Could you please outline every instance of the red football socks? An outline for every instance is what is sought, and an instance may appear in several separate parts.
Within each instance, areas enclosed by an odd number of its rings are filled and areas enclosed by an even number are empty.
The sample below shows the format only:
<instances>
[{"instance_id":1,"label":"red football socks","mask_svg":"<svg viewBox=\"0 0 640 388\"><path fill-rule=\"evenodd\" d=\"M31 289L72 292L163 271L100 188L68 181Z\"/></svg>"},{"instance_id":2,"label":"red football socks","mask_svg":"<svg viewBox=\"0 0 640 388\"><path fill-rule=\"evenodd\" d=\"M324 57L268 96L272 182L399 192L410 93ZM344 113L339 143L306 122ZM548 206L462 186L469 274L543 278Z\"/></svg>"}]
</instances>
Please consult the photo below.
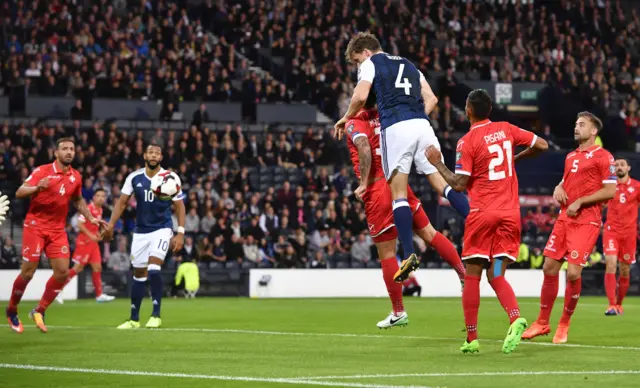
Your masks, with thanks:
<instances>
[{"instance_id":1,"label":"red football socks","mask_svg":"<svg viewBox=\"0 0 640 388\"><path fill-rule=\"evenodd\" d=\"M12 291L8 308L10 312L17 312L17 307L20 302L26 288L30 280L25 279L19 274L14 281Z\"/></svg>"},{"instance_id":2,"label":"red football socks","mask_svg":"<svg viewBox=\"0 0 640 388\"><path fill-rule=\"evenodd\" d=\"M541 324L548 324L549 320L553 307L556 298L558 293L559 283L559 275L544 275L544 279L541 292L540 308L540 312L537 321Z\"/></svg>"},{"instance_id":3,"label":"red football socks","mask_svg":"<svg viewBox=\"0 0 640 388\"><path fill-rule=\"evenodd\" d=\"M452 243L445 237L437 231L431 243L431 245L435 250L456 272L461 280L464 279L466 271L458 253Z\"/></svg>"},{"instance_id":4,"label":"red football socks","mask_svg":"<svg viewBox=\"0 0 640 388\"><path fill-rule=\"evenodd\" d=\"M101 272L92 272L92 282L94 286L95 292L95 296L98 297L102 295L102 287Z\"/></svg>"},{"instance_id":5,"label":"red football socks","mask_svg":"<svg viewBox=\"0 0 640 388\"><path fill-rule=\"evenodd\" d=\"M626 295L627 291L629 287L630 279L629 277L624 277L620 276L619 281L618 290L617 301L617 305L622 305L622 303Z\"/></svg>"},{"instance_id":6,"label":"red football socks","mask_svg":"<svg viewBox=\"0 0 640 388\"><path fill-rule=\"evenodd\" d=\"M612 306L616 305L616 297L617 299L616 290L616 273L605 273L604 282L606 294L609 301L609 305Z\"/></svg>"},{"instance_id":7,"label":"red football socks","mask_svg":"<svg viewBox=\"0 0 640 388\"><path fill-rule=\"evenodd\" d=\"M66 281L65 282L65 287L72 279L72 278L76 276L77 274L77 273L74 268L71 268L68 273L68 276Z\"/></svg>"},{"instance_id":8,"label":"red football socks","mask_svg":"<svg viewBox=\"0 0 640 388\"><path fill-rule=\"evenodd\" d=\"M402 284L394 282L394 276L399 267L396 257L388 258L381 261L381 265L383 274L383 278L390 298L392 303L393 310L395 314L405 311L403 304L402 289Z\"/></svg>"},{"instance_id":9,"label":"red football socks","mask_svg":"<svg viewBox=\"0 0 640 388\"><path fill-rule=\"evenodd\" d=\"M58 282L53 276L47 281L46 285L45 290L39 303L37 307L36 306L36 311L40 313L44 313L49 306L64 287L65 283Z\"/></svg>"},{"instance_id":10,"label":"red football socks","mask_svg":"<svg viewBox=\"0 0 640 388\"><path fill-rule=\"evenodd\" d=\"M517 300L514 292L511 286L506 279L502 276L498 276L493 279L490 283L498 298L502 306L507 313L511 324L520 317L520 312ZM465 285L466 288L466 282Z\"/></svg>"},{"instance_id":11,"label":"red football socks","mask_svg":"<svg viewBox=\"0 0 640 388\"><path fill-rule=\"evenodd\" d=\"M575 309L578 303L581 291L581 278L574 281L567 281L566 292L565 290L564 310L560 319L560 323L568 324Z\"/></svg>"},{"instance_id":12,"label":"red football socks","mask_svg":"<svg viewBox=\"0 0 640 388\"><path fill-rule=\"evenodd\" d=\"M465 323L467 331L467 342L470 342L478 338L477 331L478 313L480 302L480 277L476 276L465 275L465 284L462 295L462 300Z\"/></svg>"}]
</instances>

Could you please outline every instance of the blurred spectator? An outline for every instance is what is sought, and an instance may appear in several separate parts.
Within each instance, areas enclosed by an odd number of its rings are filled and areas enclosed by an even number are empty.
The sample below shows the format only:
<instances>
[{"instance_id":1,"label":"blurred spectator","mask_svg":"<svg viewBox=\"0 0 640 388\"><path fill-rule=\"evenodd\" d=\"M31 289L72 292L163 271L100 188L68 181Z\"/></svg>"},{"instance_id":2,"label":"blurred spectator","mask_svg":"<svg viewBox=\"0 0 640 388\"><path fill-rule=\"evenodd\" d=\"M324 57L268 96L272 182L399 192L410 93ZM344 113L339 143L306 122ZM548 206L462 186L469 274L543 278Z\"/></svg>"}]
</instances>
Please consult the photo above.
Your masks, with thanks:
<instances>
[{"instance_id":1,"label":"blurred spectator","mask_svg":"<svg viewBox=\"0 0 640 388\"><path fill-rule=\"evenodd\" d=\"M3 242L2 247L0 253L0 269L16 269L20 268L20 262L17 249L13 243L12 238L6 237Z\"/></svg>"},{"instance_id":2,"label":"blurred spectator","mask_svg":"<svg viewBox=\"0 0 640 388\"><path fill-rule=\"evenodd\" d=\"M116 251L110 253L107 259L106 266L110 269L114 271L122 271L120 272L128 271L131 265L131 256L127 246L127 240L125 236L118 236L117 241L117 247Z\"/></svg>"},{"instance_id":3,"label":"blurred spectator","mask_svg":"<svg viewBox=\"0 0 640 388\"><path fill-rule=\"evenodd\" d=\"M351 257L355 260L365 264L371 260L371 255L370 244L367 243L365 234L361 232L358 236L357 241L352 244L351 251Z\"/></svg>"}]
</instances>

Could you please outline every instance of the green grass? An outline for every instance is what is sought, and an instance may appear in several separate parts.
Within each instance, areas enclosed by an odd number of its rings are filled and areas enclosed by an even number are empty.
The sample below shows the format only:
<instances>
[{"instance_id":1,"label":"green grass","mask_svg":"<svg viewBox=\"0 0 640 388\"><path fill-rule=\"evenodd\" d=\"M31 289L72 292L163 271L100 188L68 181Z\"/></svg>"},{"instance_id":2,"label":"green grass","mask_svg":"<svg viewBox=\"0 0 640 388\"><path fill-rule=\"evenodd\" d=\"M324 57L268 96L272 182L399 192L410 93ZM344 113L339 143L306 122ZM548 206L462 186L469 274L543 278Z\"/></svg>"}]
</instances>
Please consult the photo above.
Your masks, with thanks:
<instances>
[{"instance_id":1,"label":"green grass","mask_svg":"<svg viewBox=\"0 0 640 388\"><path fill-rule=\"evenodd\" d=\"M164 300L163 305L163 330L120 331L113 329L128 317L129 303L125 300L99 305L92 301L81 301L52 306L46 316L50 331L46 335L29 325L21 336L11 332L8 326L0 330L0 387L287 387L312 385L374 387L397 386L497 387L583 387L598 386L637 387L639 377L640 337L638 331L640 299L628 298L624 317L605 317L606 299L584 297L578 306L569 335L570 346L546 346L524 343L511 355L499 352L508 327L506 315L495 299L482 299L479 326L481 349L480 355L462 355L458 349L464 339L460 299L412 299L405 301L410 320L409 327L380 331L374 326L391 308L385 299L351 299L261 300L237 298L182 300ZM530 321L536 318L538 308L536 299L520 299L522 313ZM35 303L26 301L20 310L23 323L28 324L27 312ZM48 370L15 369L6 364L53 367ZM151 306L147 298L143 305L142 324L146 323ZM552 323L557 323L562 300L557 300ZM574 371L578 374L550 375L554 371ZM550 335L534 342L550 344ZM507 375L479 375L492 372L512 373ZM512 374L516 372L544 372L540 374ZM143 372L156 372L155 376L143 376ZM174 378L168 374L183 374ZM469 376L451 376L463 373Z\"/></svg>"}]
</instances>

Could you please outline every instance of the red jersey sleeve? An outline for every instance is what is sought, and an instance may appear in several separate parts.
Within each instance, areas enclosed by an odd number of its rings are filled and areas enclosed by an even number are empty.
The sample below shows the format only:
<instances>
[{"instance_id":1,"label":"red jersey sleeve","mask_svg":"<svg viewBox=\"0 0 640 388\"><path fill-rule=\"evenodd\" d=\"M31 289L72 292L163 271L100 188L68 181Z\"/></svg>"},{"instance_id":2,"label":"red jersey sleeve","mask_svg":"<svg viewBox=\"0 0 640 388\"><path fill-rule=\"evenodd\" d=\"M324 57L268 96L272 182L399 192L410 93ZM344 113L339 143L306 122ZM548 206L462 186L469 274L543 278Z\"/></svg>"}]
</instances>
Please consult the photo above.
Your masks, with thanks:
<instances>
[{"instance_id":1,"label":"red jersey sleeve","mask_svg":"<svg viewBox=\"0 0 640 388\"><path fill-rule=\"evenodd\" d=\"M371 138L372 134L371 131L371 127L366 120L358 119L352 119L347 122L346 127L347 136L348 135L352 142L359 137L364 136Z\"/></svg>"},{"instance_id":2,"label":"red jersey sleeve","mask_svg":"<svg viewBox=\"0 0 640 388\"><path fill-rule=\"evenodd\" d=\"M456 156L455 173L457 174L466 175L470 176L473 172L473 163L472 146L469 142L469 138L465 136L459 140L457 145L456 152Z\"/></svg>"},{"instance_id":3,"label":"red jersey sleeve","mask_svg":"<svg viewBox=\"0 0 640 388\"><path fill-rule=\"evenodd\" d=\"M514 141L514 146L525 146L529 148L533 147L537 139L537 135L532 132L523 129L513 125L510 125L511 133L513 137Z\"/></svg>"},{"instance_id":4,"label":"red jersey sleeve","mask_svg":"<svg viewBox=\"0 0 640 388\"><path fill-rule=\"evenodd\" d=\"M25 184L26 183L31 186L36 186L40 180L44 178L47 174L45 167L46 166L39 166L41 167L37 167L25 180Z\"/></svg>"},{"instance_id":5,"label":"red jersey sleeve","mask_svg":"<svg viewBox=\"0 0 640 388\"><path fill-rule=\"evenodd\" d=\"M605 152L600 159L600 172L603 184L616 184L617 180L615 163L615 159L613 157L609 152Z\"/></svg>"}]
</instances>

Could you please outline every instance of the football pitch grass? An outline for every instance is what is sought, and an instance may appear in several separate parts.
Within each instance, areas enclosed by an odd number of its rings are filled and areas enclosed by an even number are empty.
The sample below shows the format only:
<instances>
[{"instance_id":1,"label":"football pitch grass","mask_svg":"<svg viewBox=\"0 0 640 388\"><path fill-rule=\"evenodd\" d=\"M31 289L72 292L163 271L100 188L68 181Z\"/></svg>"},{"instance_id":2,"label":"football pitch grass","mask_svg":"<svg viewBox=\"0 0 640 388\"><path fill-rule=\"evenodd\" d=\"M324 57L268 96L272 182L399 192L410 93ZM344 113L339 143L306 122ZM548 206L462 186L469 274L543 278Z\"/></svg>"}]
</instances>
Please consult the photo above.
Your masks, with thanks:
<instances>
[{"instance_id":1,"label":"football pitch grass","mask_svg":"<svg viewBox=\"0 0 640 388\"><path fill-rule=\"evenodd\" d=\"M97 304L93 301L78 301L52 306L46 315L50 333L43 334L30 324L26 315L35 302L23 302L20 312L26 331L18 336L5 325L0 331L0 387L291 387L316 386L349 387L584 387L597 386L636 387L640 385L640 333L640 298L628 298L623 316L605 318L606 298L582 297L577 308L566 345L552 345L550 335L523 344L513 353L507 356L500 351L508 326L506 315L495 299L486 298L481 301L479 325L481 352L475 355L462 355L458 349L464 340L462 313L459 299L408 299L405 304L411 321L407 327L381 331L374 325L389 312L390 304L386 299L287 299L267 300L236 298L167 299L163 301L163 329L121 331L114 328L128 317L129 301L122 299L110 304ZM531 322L537 316L538 300L520 298L523 315ZM149 299L144 299L141 324L146 323L151 307ZM560 298L556 303L552 320L554 330L563 305Z\"/></svg>"}]
</instances>

